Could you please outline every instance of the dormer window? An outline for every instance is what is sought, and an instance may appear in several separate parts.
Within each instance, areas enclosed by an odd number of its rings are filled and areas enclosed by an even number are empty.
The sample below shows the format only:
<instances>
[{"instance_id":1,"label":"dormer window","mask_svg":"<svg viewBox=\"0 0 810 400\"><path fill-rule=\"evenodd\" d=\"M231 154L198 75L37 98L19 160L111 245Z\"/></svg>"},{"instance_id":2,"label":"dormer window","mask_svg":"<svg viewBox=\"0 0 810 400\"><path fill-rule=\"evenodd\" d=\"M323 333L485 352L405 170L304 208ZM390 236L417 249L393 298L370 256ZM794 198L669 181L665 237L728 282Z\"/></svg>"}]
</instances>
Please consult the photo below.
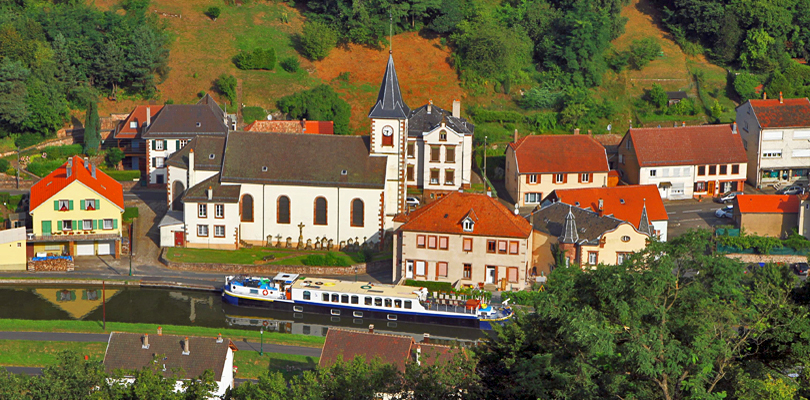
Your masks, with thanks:
<instances>
[{"instance_id":1,"label":"dormer window","mask_svg":"<svg viewBox=\"0 0 810 400\"><path fill-rule=\"evenodd\" d=\"M268 167L267 166L263 166L262 168L262 172L266 172L268 171Z\"/></svg>"},{"instance_id":2,"label":"dormer window","mask_svg":"<svg viewBox=\"0 0 810 400\"><path fill-rule=\"evenodd\" d=\"M214 158L215 160L215 153L214 155L213 153L209 155L209 159L213 160Z\"/></svg>"},{"instance_id":3,"label":"dormer window","mask_svg":"<svg viewBox=\"0 0 810 400\"><path fill-rule=\"evenodd\" d=\"M474 228L474 222L469 217L462 222L464 232L472 232Z\"/></svg>"},{"instance_id":4,"label":"dormer window","mask_svg":"<svg viewBox=\"0 0 810 400\"><path fill-rule=\"evenodd\" d=\"M199 122L197 122L196 125L196 127L199 127L197 128L201 127L201 123Z\"/></svg>"},{"instance_id":5,"label":"dormer window","mask_svg":"<svg viewBox=\"0 0 810 400\"><path fill-rule=\"evenodd\" d=\"M439 140L442 141L446 141L447 139L447 132L445 130L441 130L439 134Z\"/></svg>"},{"instance_id":6,"label":"dormer window","mask_svg":"<svg viewBox=\"0 0 810 400\"><path fill-rule=\"evenodd\" d=\"M130 129L136 129L138 125L137 122L138 121L130 121L129 126Z\"/></svg>"}]
</instances>

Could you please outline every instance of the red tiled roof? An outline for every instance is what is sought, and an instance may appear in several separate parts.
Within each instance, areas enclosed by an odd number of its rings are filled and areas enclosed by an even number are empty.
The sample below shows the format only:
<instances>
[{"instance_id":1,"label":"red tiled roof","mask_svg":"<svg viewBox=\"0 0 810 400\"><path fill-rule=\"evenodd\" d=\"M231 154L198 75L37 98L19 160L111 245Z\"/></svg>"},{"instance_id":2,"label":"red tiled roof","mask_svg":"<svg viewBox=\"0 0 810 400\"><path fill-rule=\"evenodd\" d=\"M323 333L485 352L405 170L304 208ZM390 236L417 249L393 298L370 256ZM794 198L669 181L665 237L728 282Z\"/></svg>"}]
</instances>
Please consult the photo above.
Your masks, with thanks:
<instances>
[{"instance_id":1,"label":"red tiled roof","mask_svg":"<svg viewBox=\"0 0 810 400\"><path fill-rule=\"evenodd\" d=\"M649 222L668 220L668 216L657 187L653 185L626 185L622 186L574 189L557 189L548 196L548 200L554 200L573 205L586 209L590 207L594 211L598 210L599 199L603 199L603 210L602 215L612 215L617 219L629 222L638 229L643 207L646 204L648 218Z\"/></svg>"},{"instance_id":2,"label":"red tiled roof","mask_svg":"<svg viewBox=\"0 0 810 400\"><path fill-rule=\"evenodd\" d=\"M271 121L265 120L257 120L245 127L244 131L257 132L282 133L300 133L323 134L334 134L333 121L287 121L275 120Z\"/></svg>"},{"instance_id":3,"label":"red tiled roof","mask_svg":"<svg viewBox=\"0 0 810 400\"><path fill-rule=\"evenodd\" d=\"M799 196L795 195L740 195L735 198L736 206L741 213L798 213L801 202Z\"/></svg>"},{"instance_id":4,"label":"red tiled roof","mask_svg":"<svg viewBox=\"0 0 810 400\"><path fill-rule=\"evenodd\" d=\"M619 134L598 134L593 136L593 139L601 144L606 147L609 146L616 146L622 141L623 136Z\"/></svg>"},{"instance_id":5,"label":"red tiled roof","mask_svg":"<svg viewBox=\"0 0 810 400\"><path fill-rule=\"evenodd\" d=\"M759 123L762 128L781 127L810 127L810 101L806 98L794 98L792 99L785 99L780 103L779 99L755 99L749 100L750 104Z\"/></svg>"},{"instance_id":6,"label":"red tiled roof","mask_svg":"<svg viewBox=\"0 0 810 400\"><path fill-rule=\"evenodd\" d=\"M485 236L527 238L532 230L531 225L524 219L509 210L497 200L483 194L477 194L454 192L446 196L430 203L408 214L399 214L393 220L397 222L404 222L400 229L406 231L463 234L468 235ZM473 214L474 222L473 232L464 232L462 222L467 216Z\"/></svg>"},{"instance_id":7,"label":"red tiled roof","mask_svg":"<svg viewBox=\"0 0 810 400\"><path fill-rule=\"evenodd\" d=\"M405 336L371 333L359 331L330 328L327 333L319 363L320 367L328 367L336 363L340 356L345 361L351 361L357 356L364 356L367 362L378 357L382 363L393 364L401 371L405 371L405 366L410 357L413 338Z\"/></svg>"},{"instance_id":8,"label":"red tiled roof","mask_svg":"<svg viewBox=\"0 0 810 400\"><path fill-rule=\"evenodd\" d=\"M66 171L67 161L61 166L32 186L30 193L30 210L32 211L55 195L70 184L77 180L92 190L118 206L123 212L124 208L123 191L121 184L97 168L96 173L96 178L93 178L90 171L84 166L84 162L82 158L78 156L72 156L73 164L71 177L67 177Z\"/></svg>"},{"instance_id":9,"label":"red tiled roof","mask_svg":"<svg viewBox=\"0 0 810 400\"><path fill-rule=\"evenodd\" d=\"M154 120L159 111L164 107L161 105L139 105L122 121L119 124L119 129L115 136L117 138L135 138L146 121L147 107L151 114L151 119ZM137 128L130 128L130 122L137 122Z\"/></svg>"},{"instance_id":10,"label":"red tiled roof","mask_svg":"<svg viewBox=\"0 0 810 400\"><path fill-rule=\"evenodd\" d=\"M520 139L515 143L508 144L516 153L518 172L522 174L531 173L567 173L590 172L605 172L609 171L605 148L598 142L587 135L531 135Z\"/></svg>"},{"instance_id":11,"label":"red tiled roof","mask_svg":"<svg viewBox=\"0 0 810 400\"><path fill-rule=\"evenodd\" d=\"M636 155L640 166L691 165L731 163L747 163L747 157L739 134L733 134L731 125L706 125L679 127L655 128L631 128L623 141L632 138L632 148Z\"/></svg>"}]
</instances>

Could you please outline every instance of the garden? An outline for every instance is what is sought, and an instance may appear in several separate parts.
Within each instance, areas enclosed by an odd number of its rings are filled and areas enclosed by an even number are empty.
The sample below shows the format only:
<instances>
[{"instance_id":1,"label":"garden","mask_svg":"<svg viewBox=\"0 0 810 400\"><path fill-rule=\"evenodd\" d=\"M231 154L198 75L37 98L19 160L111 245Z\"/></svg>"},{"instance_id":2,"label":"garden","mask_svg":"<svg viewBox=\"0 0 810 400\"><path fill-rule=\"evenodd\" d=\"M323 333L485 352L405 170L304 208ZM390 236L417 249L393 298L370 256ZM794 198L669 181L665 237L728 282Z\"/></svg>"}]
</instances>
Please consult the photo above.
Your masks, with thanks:
<instances>
[{"instance_id":1,"label":"garden","mask_svg":"<svg viewBox=\"0 0 810 400\"><path fill-rule=\"evenodd\" d=\"M317 251L301 251L293 249L288 249L268 247L253 247L234 250L201 249L187 248L169 248L166 253L166 257L169 261L187 263L241 264L246 265L297 265L346 267L356 264L366 262L370 255L363 252Z\"/></svg>"}]
</instances>

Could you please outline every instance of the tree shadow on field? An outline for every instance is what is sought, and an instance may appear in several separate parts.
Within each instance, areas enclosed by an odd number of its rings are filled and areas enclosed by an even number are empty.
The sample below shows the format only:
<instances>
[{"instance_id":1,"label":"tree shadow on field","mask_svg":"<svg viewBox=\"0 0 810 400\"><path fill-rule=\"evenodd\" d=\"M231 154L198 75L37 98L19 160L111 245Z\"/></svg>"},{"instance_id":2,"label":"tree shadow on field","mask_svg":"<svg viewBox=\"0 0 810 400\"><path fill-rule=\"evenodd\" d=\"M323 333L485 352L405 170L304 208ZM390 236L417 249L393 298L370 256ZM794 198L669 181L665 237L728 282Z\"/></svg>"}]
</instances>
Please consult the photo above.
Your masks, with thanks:
<instances>
[{"instance_id":1,"label":"tree shadow on field","mask_svg":"<svg viewBox=\"0 0 810 400\"><path fill-rule=\"evenodd\" d=\"M670 33L663 20L659 10L655 8L655 6L651 4L650 0L639 0L635 5L636 10L645 15L650 17L652 23L661 33L663 38L677 43L674 36Z\"/></svg>"}]
</instances>

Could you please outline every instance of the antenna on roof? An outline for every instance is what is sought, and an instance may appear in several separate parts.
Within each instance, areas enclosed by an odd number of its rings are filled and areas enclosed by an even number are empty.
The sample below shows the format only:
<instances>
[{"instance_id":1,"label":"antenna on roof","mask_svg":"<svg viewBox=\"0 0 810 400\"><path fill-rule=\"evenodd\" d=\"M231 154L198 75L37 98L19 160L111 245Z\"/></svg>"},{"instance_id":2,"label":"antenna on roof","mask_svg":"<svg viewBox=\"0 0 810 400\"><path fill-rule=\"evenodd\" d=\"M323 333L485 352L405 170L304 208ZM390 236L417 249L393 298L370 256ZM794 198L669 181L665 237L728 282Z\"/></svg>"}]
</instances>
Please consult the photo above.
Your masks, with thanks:
<instances>
[{"instance_id":1,"label":"antenna on roof","mask_svg":"<svg viewBox=\"0 0 810 400\"><path fill-rule=\"evenodd\" d=\"M392 37L392 16L390 8L389 10L389 54L392 54L392 46L393 42Z\"/></svg>"}]
</instances>

